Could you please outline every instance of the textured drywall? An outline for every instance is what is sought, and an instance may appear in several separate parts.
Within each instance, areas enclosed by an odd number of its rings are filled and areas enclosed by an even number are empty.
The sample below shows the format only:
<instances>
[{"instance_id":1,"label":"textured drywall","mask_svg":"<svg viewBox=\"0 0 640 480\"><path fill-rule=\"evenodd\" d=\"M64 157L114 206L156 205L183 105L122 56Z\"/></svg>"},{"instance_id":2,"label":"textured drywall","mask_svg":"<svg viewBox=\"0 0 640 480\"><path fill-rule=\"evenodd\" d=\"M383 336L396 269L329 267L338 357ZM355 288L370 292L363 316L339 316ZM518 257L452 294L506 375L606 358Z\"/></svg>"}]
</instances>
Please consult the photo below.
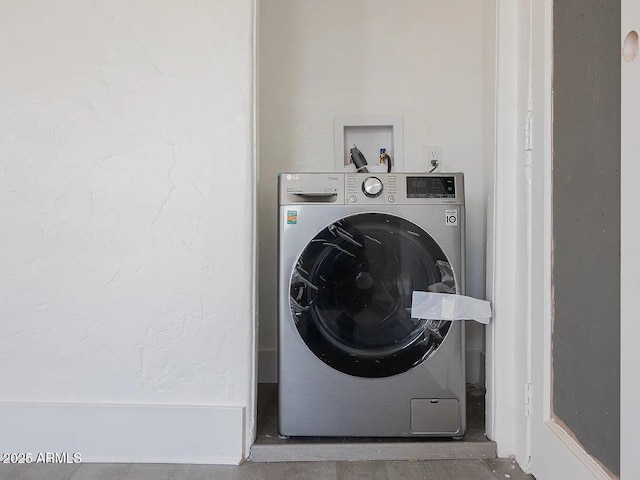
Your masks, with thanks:
<instances>
[{"instance_id":1,"label":"textured drywall","mask_svg":"<svg viewBox=\"0 0 640 480\"><path fill-rule=\"evenodd\" d=\"M553 350L553 414L565 424L587 451L618 476L620 468L620 45L620 1L575 1L554 3L553 220L553 290L554 308L552 346Z\"/></svg>"},{"instance_id":2,"label":"textured drywall","mask_svg":"<svg viewBox=\"0 0 640 480\"><path fill-rule=\"evenodd\" d=\"M260 172L258 212L259 216L259 256L260 348L264 354L259 369L263 380L273 380L262 375L265 370L272 374L273 351L276 347L276 248L276 174L282 171L334 171L334 117L353 115L398 115L404 117L404 163L406 171L426 171L426 144L442 144L444 170L465 172L467 211L467 294L484 299L485 289L485 201L483 153L484 117L484 2L403 0L392 2L384 0L332 0L321 2L302 0L262 0L260 10L260 153L258 161ZM467 330L468 349L483 350L483 329L471 324Z\"/></svg>"},{"instance_id":3,"label":"textured drywall","mask_svg":"<svg viewBox=\"0 0 640 480\"><path fill-rule=\"evenodd\" d=\"M0 401L194 404L247 406L252 417L251 392L253 319L253 160L252 156L253 4L251 0L218 1L68 0L54 1L3 0L0 21L0 248L0 325L3 340L0 352Z\"/></svg>"}]
</instances>

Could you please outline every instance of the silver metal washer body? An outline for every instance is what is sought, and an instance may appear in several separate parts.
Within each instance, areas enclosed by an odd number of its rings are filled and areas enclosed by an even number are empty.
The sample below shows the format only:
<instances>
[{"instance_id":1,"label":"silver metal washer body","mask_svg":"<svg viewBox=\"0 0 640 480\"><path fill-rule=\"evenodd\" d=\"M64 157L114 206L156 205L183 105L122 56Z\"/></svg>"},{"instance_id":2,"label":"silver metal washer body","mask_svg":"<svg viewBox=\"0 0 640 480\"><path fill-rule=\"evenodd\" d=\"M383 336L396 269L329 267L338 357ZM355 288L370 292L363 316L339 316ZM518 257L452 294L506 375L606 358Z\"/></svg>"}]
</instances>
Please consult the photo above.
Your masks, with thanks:
<instances>
[{"instance_id":1,"label":"silver metal washer body","mask_svg":"<svg viewBox=\"0 0 640 480\"><path fill-rule=\"evenodd\" d=\"M412 290L423 290L464 294L465 277L465 216L463 174L392 173L352 174L336 173L282 173L278 182L279 213L278 242L279 434L290 436L361 436L369 437L462 436L466 428L464 323L412 319L410 313Z\"/></svg>"}]
</instances>

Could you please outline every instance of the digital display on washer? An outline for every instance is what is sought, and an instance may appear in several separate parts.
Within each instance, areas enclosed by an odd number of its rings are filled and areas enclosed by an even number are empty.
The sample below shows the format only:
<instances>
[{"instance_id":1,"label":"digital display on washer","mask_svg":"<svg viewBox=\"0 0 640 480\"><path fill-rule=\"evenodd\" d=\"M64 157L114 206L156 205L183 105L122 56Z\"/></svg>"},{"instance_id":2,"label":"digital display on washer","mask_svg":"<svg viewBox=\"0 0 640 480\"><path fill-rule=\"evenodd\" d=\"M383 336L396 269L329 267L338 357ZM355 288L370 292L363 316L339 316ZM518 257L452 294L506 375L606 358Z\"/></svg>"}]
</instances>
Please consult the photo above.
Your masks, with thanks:
<instances>
[{"instance_id":1,"label":"digital display on washer","mask_svg":"<svg viewBox=\"0 0 640 480\"><path fill-rule=\"evenodd\" d=\"M450 177L409 176L406 178L407 184L407 198L455 198L455 177Z\"/></svg>"}]
</instances>

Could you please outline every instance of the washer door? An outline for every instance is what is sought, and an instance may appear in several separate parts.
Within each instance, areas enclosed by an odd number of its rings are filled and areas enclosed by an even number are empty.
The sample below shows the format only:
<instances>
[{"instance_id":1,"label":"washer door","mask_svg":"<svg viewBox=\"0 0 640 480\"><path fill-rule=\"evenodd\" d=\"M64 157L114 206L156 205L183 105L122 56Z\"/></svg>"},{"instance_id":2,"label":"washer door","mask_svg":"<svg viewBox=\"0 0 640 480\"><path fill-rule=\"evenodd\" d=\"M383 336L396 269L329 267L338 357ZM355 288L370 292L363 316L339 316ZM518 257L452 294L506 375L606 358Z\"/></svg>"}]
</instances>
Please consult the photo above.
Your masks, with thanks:
<instances>
[{"instance_id":1,"label":"washer door","mask_svg":"<svg viewBox=\"0 0 640 480\"><path fill-rule=\"evenodd\" d=\"M290 282L290 305L297 330L306 344L317 357L336 370L359 377L386 377L402 373L422 363L434 353L450 329L450 322L437 320L411 318L412 294L414 290L450 293L457 293L451 268L443 251L433 238L418 226L400 217L379 213L364 213L346 217L326 227L312 239L297 260Z\"/></svg>"}]
</instances>

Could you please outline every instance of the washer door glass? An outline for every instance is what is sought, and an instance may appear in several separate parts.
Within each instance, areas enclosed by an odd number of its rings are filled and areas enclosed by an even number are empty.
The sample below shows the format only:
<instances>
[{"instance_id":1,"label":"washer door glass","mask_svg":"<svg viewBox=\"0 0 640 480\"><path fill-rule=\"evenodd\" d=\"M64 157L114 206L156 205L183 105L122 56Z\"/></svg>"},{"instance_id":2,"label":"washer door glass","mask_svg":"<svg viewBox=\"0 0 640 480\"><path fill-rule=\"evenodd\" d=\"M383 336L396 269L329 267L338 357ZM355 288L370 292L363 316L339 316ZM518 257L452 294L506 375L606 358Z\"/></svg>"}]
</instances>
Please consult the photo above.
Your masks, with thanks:
<instances>
[{"instance_id":1,"label":"washer door glass","mask_svg":"<svg viewBox=\"0 0 640 480\"><path fill-rule=\"evenodd\" d=\"M386 377L404 372L427 360L436 350L450 329L450 322L437 320L411 318L412 294L414 290L447 293L457 293L454 277L446 256L434 239L418 226L400 217L379 213L365 213L346 217L326 227L312 239L297 260L290 282L290 305L296 327L304 342L317 357L335 369L351 375L363 377Z\"/></svg>"}]
</instances>

